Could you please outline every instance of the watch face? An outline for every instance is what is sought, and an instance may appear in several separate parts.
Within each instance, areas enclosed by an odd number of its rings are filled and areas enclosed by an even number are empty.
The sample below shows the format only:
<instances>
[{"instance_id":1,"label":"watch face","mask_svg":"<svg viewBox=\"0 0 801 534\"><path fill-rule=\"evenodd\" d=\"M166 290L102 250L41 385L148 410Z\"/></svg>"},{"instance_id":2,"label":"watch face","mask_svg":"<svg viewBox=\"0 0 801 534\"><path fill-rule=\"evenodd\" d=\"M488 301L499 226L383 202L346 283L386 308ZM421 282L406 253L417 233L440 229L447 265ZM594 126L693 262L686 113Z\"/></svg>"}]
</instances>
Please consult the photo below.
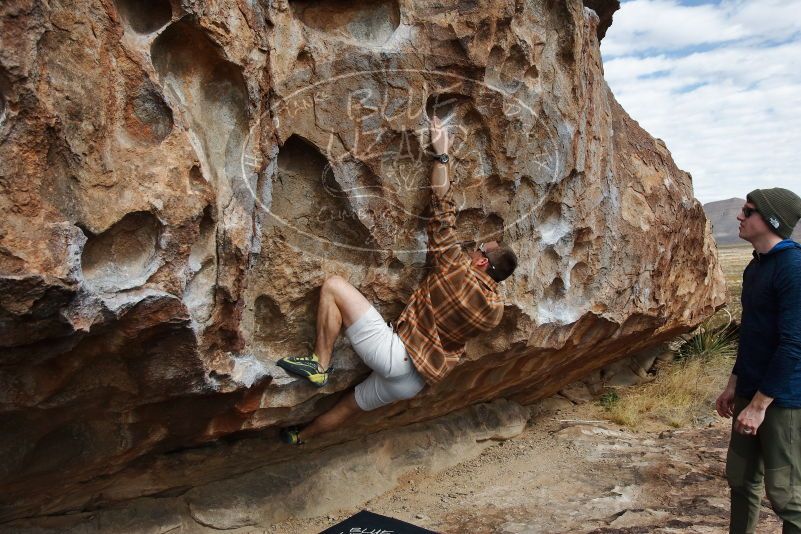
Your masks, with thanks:
<instances>
[{"instance_id":1,"label":"watch face","mask_svg":"<svg viewBox=\"0 0 801 534\"><path fill-rule=\"evenodd\" d=\"M440 163L446 164L449 160L449 156L447 154L443 154L436 156L436 158Z\"/></svg>"}]
</instances>

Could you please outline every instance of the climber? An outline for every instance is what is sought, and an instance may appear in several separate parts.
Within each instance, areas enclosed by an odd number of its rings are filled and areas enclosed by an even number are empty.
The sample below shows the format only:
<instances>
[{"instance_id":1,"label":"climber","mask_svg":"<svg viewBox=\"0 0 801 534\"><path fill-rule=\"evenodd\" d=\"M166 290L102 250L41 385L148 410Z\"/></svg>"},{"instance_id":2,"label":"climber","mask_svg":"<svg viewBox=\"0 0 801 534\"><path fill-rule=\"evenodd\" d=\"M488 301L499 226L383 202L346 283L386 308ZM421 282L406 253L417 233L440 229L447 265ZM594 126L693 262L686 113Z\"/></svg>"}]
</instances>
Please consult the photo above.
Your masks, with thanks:
<instances>
[{"instance_id":1,"label":"climber","mask_svg":"<svg viewBox=\"0 0 801 534\"><path fill-rule=\"evenodd\" d=\"M286 443L296 444L337 428L356 413L372 410L399 400L413 398L428 384L438 383L455 367L463 353L467 340L498 325L503 315L503 303L497 292L497 284L510 276L517 266L517 257L509 246L493 241L480 246L473 252L463 252L455 232L456 210L450 185L448 149L451 141L446 129L435 116L430 127L432 149L435 153L431 179L431 217L428 223L428 249L433 261L433 269L414 292L393 329L358 290L341 277L335 276L327 279L320 290L315 351L309 356L283 358L276 363L288 372L305 378L320 388L328 382L333 345L342 327L354 350L373 371L366 380L351 390L332 408L303 429L287 428L282 431L282 438Z\"/></svg>"},{"instance_id":2,"label":"climber","mask_svg":"<svg viewBox=\"0 0 801 534\"><path fill-rule=\"evenodd\" d=\"M730 486L730 533L755 533L761 509L763 485L776 513L783 521L783 533L801 533L801 396L801 262L801 245L790 239L794 227L801 218L801 197L785 188L752 190L738 216L740 238L750 242L754 249L753 258L743 273L742 310L737 357L727 385L716 401L718 415L733 419L725 472Z\"/></svg>"}]
</instances>

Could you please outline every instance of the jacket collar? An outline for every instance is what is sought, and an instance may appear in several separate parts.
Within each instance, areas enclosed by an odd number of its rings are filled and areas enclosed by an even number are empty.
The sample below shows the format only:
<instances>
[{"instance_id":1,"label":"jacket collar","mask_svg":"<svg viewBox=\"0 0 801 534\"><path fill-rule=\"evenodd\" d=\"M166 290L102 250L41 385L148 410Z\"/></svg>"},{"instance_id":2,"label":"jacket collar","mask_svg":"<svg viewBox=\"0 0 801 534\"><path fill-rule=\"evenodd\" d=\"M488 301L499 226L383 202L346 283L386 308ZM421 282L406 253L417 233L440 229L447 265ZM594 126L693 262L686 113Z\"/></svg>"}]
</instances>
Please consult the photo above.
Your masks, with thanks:
<instances>
[{"instance_id":1,"label":"jacket collar","mask_svg":"<svg viewBox=\"0 0 801 534\"><path fill-rule=\"evenodd\" d=\"M764 254L760 254L755 251L753 253L754 257L758 259L762 257L771 255L786 249L795 248L801 248L801 244L797 243L790 239L785 239L776 244L773 248Z\"/></svg>"},{"instance_id":2,"label":"jacket collar","mask_svg":"<svg viewBox=\"0 0 801 534\"><path fill-rule=\"evenodd\" d=\"M474 272L475 272L478 279L488 287L492 292L497 292L498 283L489 276L486 272L473 268Z\"/></svg>"}]
</instances>

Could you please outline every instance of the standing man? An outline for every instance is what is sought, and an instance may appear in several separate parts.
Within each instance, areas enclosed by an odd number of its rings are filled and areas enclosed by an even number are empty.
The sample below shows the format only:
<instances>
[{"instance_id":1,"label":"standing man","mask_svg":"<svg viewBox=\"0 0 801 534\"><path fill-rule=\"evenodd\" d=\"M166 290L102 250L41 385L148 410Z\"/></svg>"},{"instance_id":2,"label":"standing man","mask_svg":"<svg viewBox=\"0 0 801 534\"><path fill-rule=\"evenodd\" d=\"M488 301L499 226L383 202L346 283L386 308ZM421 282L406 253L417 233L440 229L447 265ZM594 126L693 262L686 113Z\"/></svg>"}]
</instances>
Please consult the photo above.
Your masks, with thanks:
<instances>
[{"instance_id":1,"label":"standing man","mask_svg":"<svg viewBox=\"0 0 801 534\"><path fill-rule=\"evenodd\" d=\"M454 368L463 354L467 340L498 325L503 315L503 303L497 292L497 284L511 275L517 265L517 258L511 248L493 241L468 254L462 251L455 233L456 209L450 185L448 160L449 138L447 131L435 116L430 129L432 147L435 153L431 179L431 217L428 223L428 248L433 260L433 269L413 294L397 322L397 331L393 330L361 293L340 276L326 279L321 289L318 311L315 350L310 356L283 358L276 363L288 372L305 378L320 388L327 383L334 343L342 327L354 350L373 371L366 380L347 393L332 409L316 418L310 425L302 429L284 429L281 436L286 443L295 444L335 429L357 413L370 410L417 395L425 385L439 382Z\"/></svg>"},{"instance_id":2,"label":"standing man","mask_svg":"<svg viewBox=\"0 0 801 534\"><path fill-rule=\"evenodd\" d=\"M738 355L727 386L715 402L718 415L734 418L727 458L726 473L731 490L730 533L754 533L758 522L763 483L774 510L783 520L783 533L801 533L801 245L789 239L795 225L801 216L801 198L789 190L774 188L751 191L740 215L739 237L754 245L754 257L744 271L742 291L742 314Z\"/></svg>"}]
</instances>

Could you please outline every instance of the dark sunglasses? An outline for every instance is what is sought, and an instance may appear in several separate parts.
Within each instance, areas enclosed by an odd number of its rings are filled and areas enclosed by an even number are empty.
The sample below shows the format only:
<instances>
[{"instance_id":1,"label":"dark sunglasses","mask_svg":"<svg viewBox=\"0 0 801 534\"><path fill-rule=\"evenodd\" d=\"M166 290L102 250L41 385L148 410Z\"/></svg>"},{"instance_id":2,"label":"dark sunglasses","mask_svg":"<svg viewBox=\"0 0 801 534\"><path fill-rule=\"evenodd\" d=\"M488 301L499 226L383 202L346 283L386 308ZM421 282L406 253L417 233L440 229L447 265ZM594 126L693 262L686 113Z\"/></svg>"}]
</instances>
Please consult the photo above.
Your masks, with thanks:
<instances>
[{"instance_id":1,"label":"dark sunglasses","mask_svg":"<svg viewBox=\"0 0 801 534\"><path fill-rule=\"evenodd\" d=\"M755 213L758 213L758 210L755 208L747 207L743 207L741 211L742 211L743 217L748 218Z\"/></svg>"}]
</instances>

